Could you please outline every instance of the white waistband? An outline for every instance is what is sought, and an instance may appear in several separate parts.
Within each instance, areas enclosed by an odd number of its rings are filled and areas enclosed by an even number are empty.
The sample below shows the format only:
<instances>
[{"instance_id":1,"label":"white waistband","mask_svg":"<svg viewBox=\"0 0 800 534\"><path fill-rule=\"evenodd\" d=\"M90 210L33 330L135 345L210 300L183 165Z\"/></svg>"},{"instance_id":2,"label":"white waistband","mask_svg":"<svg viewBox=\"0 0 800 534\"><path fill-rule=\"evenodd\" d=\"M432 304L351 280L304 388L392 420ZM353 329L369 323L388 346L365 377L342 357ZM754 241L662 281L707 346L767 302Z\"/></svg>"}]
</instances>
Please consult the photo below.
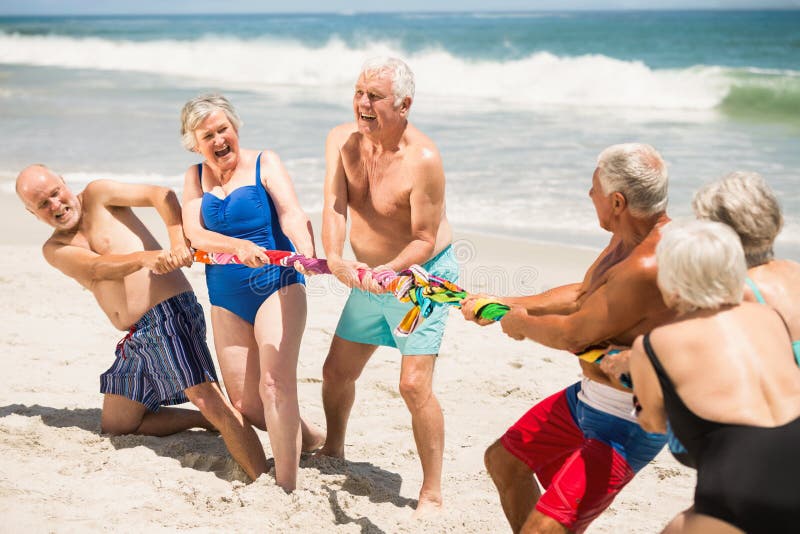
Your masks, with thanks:
<instances>
[{"instance_id":1,"label":"white waistband","mask_svg":"<svg viewBox=\"0 0 800 534\"><path fill-rule=\"evenodd\" d=\"M592 380L587 377L583 377L581 384L581 388L578 394L578 399L582 402L596 409L632 422L637 422L633 408L632 393L622 391Z\"/></svg>"}]
</instances>

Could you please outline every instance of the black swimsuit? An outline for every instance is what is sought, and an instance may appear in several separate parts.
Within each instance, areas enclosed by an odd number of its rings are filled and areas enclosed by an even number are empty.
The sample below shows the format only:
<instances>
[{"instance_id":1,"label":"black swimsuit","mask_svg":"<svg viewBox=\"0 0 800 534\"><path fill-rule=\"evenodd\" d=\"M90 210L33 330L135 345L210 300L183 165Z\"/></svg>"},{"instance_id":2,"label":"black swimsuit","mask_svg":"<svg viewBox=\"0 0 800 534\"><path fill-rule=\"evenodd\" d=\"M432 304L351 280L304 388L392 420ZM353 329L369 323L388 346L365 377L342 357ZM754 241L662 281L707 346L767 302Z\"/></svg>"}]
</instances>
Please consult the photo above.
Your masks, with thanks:
<instances>
[{"instance_id":1,"label":"black swimsuit","mask_svg":"<svg viewBox=\"0 0 800 534\"><path fill-rule=\"evenodd\" d=\"M800 418L778 427L760 427L713 422L697 416L680 399L671 380L660 363L650 343L649 334L644 337L645 350L655 370L662 388L665 408L671 425L680 442L684 444L692 461L697 465L698 473L695 494L695 511L727 522L749 533L767 533L795 531L800 523Z\"/></svg>"}]
</instances>

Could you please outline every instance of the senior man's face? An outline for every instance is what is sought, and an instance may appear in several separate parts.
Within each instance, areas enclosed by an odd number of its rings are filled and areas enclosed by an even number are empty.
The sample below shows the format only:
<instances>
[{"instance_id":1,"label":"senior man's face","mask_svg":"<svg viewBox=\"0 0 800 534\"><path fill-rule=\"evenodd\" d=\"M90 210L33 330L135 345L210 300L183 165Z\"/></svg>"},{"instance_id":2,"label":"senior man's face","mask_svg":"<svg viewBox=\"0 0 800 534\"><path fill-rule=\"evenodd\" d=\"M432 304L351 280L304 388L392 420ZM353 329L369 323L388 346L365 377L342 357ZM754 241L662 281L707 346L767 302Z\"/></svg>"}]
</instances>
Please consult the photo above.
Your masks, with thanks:
<instances>
[{"instance_id":1,"label":"senior man's face","mask_svg":"<svg viewBox=\"0 0 800 534\"><path fill-rule=\"evenodd\" d=\"M23 178L20 184L20 196L27 209L40 220L57 229L69 231L76 227L80 221L81 213L81 205L77 197L67 186L60 176L45 168L39 168L33 170Z\"/></svg>"},{"instance_id":2,"label":"senior man's face","mask_svg":"<svg viewBox=\"0 0 800 534\"><path fill-rule=\"evenodd\" d=\"M407 106L403 104L396 108L394 104L394 98L391 75L384 72L379 73L362 73L359 77L356 84L353 99L353 106L355 117L359 130L364 134L376 133L382 129L401 123L407 113Z\"/></svg>"}]
</instances>

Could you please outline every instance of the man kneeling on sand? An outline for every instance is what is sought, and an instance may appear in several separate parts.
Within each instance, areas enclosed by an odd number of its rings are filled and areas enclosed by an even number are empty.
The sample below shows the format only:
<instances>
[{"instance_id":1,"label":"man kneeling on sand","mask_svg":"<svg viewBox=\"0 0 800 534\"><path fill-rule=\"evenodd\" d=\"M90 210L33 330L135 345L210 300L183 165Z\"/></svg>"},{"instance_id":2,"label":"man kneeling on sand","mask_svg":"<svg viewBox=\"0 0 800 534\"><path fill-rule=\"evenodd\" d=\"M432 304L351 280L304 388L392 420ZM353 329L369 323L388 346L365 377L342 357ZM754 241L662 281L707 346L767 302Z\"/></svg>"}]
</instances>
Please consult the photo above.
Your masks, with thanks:
<instances>
[{"instance_id":1,"label":"man kneeling on sand","mask_svg":"<svg viewBox=\"0 0 800 534\"><path fill-rule=\"evenodd\" d=\"M43 165L30 165L17 176L16 190L28 211L56 230L43 246L43 255L50 264L78 282L91 292L114 326L129 333L117 345L115 362L100 378L100 389L104 396L101 423L102 432L114 435L133 434L164 436L195 427L219 430L232 456L253 480L266 471L266 459L258 437L222 393L205 339L206 326L202 310L180 268L191 264L192 256L186 244L181 223L181 210L174 191L164 187L99 180L90 183L78 196L69 189L62 178ZM132 211L133 206L155 208L167 226L171 250L164 250ZM190 400L201 411L160 406L184 403Z\"/></svg>"}]
</instances>

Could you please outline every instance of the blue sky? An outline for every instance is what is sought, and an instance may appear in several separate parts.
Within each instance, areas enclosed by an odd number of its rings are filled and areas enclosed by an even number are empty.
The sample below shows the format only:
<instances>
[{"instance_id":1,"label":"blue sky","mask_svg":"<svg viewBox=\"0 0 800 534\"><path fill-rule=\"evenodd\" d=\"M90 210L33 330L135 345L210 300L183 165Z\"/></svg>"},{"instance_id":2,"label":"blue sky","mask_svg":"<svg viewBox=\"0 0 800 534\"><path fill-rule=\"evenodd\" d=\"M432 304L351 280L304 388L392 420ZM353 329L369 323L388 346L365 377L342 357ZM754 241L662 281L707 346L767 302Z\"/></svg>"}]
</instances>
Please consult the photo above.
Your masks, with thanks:
<instances>
[{"instance_id":1,"label":"blue sky","mask_svg":"<svg viewBox=\"0 0 800 534\"><path fill-rule=\"evenodd\" d=\"M699 9L786 8L800 9L800 0L499 0L492 2L485 0L411 0L379 3L372 1L346 0L292 0L283 2L251 0L0 0L0 15L93 14L236 13L337 12L434 11L491 11L602 9Z\"/></svg>"}]
</instances>

